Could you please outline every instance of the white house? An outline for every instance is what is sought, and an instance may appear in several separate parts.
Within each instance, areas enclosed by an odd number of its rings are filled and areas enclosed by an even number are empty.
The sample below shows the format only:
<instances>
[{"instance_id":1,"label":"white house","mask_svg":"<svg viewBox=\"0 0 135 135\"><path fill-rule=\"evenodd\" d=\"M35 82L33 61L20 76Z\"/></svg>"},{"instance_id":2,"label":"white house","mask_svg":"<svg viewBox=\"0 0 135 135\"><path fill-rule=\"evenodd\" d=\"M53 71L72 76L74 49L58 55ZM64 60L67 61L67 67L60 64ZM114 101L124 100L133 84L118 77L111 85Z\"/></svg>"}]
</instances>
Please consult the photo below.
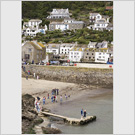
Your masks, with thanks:
<instances>
[{"instance_id":1,"label":"white house","mask_svg":"<svg viewBox=\"0 0 135 135\"><path fill-rule=\"evenodd\" d=\"M42 20L38 19L32 19L27 22L24 22L23 27L35 27L39 26L40 23L42 23Z\"/></svg>"},{"instance_id":2,"label":"white house","mask_svg":"<svg viewBox=\"0 0 135 135\"><path fill-rule=\"evenodd\" d=\"M26 36L36 36L37 32L38 34L38 29L35 27L31 28L33 27L27 27L29 28L26 27L24 28L23 29L23 34Z\"/></svg>"},{"instance_id":3,"label":"white house","mask_svg":"<svg viewBox=\"0 0 135 135\"><path fill-rule=\"evenodd\" d=\"M100 48L108 48L108 42L107 41L103 41L101 42L96 44L95 47L95 48L99 49Z\"/></svg>"},{"instance_id":4,"label":"white house","mask_svg":"<svg viewBox=\"0 0 135 135\"><path fill-rule=\"evenodd\" d=\"M108 49L106 48L101 48L103 49L99 49L99 50L95 52L95 62L100 63L107 63L108 59L109 61L110 55L108 52Z\"/></svg>"},{"instance_id":5,"label":"white house","mask_svg":"<svg viewBox=\"0 0 135 135\"><path fill-rule=\"evenodd\" d=\"M49 25L49 30L53 31L54 30L58 30L58 29L62 31L67 30L71 30L82 29L84 26L84 22L82 21L77 21L73 19L65 19L61 22L56 21L52 21Z\"/></svg>"},{"instance_id":6,"label":"white house","mask_svg":"<svg viewBox=\"0 0 135 135\"><path fill-rule=\"evenodd\" d=\"M97 20L101 19L102 17L103 16L98 13L90 13L90 14L89 18L91 23L93 23Z\"/></svg>"},{"instance_id":7,"label":"white house","mask_svg":"<svg viewBox=\"0 0 135 135\"><path fill-rule=\"evenodd\" d=\"M97 43L98 42L93 42L89 41L88 48L97 48L95 47Z\"/></svg>"},{"instance_id":8,"label":"white house","mask_svg":"<svg viewBox=\"0 0 135 135\"><path fill-rule=\"evenodd\" d=\"M46 46L46 52L49 53L53 53L54 55L58 55L59 53L59 44L49 44L47 45Z\"/></svg>"},{"instance_id":9,"label":"white house","mask_svg":"<svg viewBox=\"0 0 135 135\"><path fill-rule=\"evenodd\" d=\"M42 20L36 19L32 19L28 22L24 22L23 27L22 34L24 34L26 36L36 36L36 34L40 32L44 34L45 34L46 29L47 31L47 26L46 25L44 26L39 26L40 23L42 23Z\"/></svg>"},{"instance_id":10,"label":"white house","mask_svg":"<svg viewBox=\"0 0 135 135\"><path fill-rule=\"evenodd\" d=\"M107 20L103 18L99 20L96 20L96 21L93 26L93 30L101 30L106 29L109 23L108 21L110 20L105 21Z\"/></svg>"},{"instance_id":11,"label":"white house","mask_svg":"<svg viewBox=\"0 0 135 135\"><path fill-rule=\"evenodd\" d=\"M83 48L72 48L69 52L69 60L75 62L80 62L81 58L83 58Z\"/></svg>"},{"instance_id":12,"label":"white house","mask_svg":"<svg viewBox=\"0 0 135 135\"><path fill-rule=\"evenodd\" d=\"M100 14L96 13L90 13L90 22L94 23L94 24L87 27L88 29L99 30L109 30L107 31L113 30L113 25L110 23L109 22L110 17L108 16L104 16L106 15L101 16Z\"/></svg>"},{"instance_id":13,"label":"white house","mask_svg":"<svg viewBox=\"0 0 135 135\"><path fill-rule=\"evenodd\" d=\"M69 55L69 51L74 47L75 47L76 43L62 43L60 46L60 54L62 54Z\"/></svg>"},{"instance_id":14,"label":"white house","mask_svg":"<svg viewBox=\"0 0 135 135\"><path fill-rule=\"evenodd\" d=\"M53 11L49 14L51 15L46 18L48 19L57 19L70 18L70 14L68 8L66 9L53 9Z\"/></svg>"}]
</instances>

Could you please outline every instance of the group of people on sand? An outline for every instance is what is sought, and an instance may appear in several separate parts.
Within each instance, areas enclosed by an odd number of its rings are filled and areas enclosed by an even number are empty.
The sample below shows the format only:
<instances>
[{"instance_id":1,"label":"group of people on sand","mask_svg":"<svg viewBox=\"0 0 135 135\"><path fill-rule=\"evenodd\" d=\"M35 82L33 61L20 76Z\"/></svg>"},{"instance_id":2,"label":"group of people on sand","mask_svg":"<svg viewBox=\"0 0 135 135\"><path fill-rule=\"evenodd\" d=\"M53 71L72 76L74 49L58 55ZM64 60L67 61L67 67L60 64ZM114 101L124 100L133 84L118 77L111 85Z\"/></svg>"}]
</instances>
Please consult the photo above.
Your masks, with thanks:
<instances>
[{"instance_id":1,"label":"group of people on sand","mask_svg":"<svg viewBox=\"0 0 135 135\"><path fill-rule=\"evenodd\" d=\"M86 114L87 114L86 110L81 109L81 118L86 118Z\"/></svg>"},{"instance_id":2,"label":"group of people on sand","mask_svg":"<svg viewBox=\"0 0 135 135\"><path fill-rule=\"evenodd\" d=\"M60 104L62 104L63 100L63 99L62 95L59 95L59 89L55 89L57 88L53 89L52 90L51 97L49 93L48 93L46 98L44 95L42 99L40 99L40 97L35 98L35 107L38 113L39 112L42 110L41 102L42 102L44 106L46 104L46 100L50 100L50 98L52 103L57 103L58 101L58 96L59 98ZM70 99L70 95L67 96L67 94L65 94L65 99L66 101L69 97Z\"/></svg>"}]
</instances>

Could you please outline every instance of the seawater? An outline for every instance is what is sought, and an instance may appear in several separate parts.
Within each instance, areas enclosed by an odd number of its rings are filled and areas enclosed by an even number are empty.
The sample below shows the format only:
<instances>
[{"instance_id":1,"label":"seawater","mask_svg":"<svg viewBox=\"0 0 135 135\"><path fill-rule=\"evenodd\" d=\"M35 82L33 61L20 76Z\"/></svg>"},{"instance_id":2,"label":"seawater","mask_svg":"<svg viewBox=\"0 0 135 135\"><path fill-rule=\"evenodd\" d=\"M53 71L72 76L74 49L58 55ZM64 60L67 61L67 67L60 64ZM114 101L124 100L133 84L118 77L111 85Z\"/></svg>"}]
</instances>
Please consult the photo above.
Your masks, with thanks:
<instances>
[{"instance_id":1,"label":"seawater","mask_svg":"<svg viewBox=\"0 0 135 135\"><path fill-rule=\"evenodd\" d=\"M81 126L77 126L66 124L57 124L57 122L55 121L53 122L54 126L55 126L61 130L63 134L113 134L113 92L110 92L110 89L109 92L98 96L92 97L89 95L88 94L78 99L71 101L64 102L62 105L59 104L55 107L51 109L51 112L65 116L71 117L74 118L81 118L81 117L80 113L82 108L86 110L88 114L86 115L94 115L97 117L96 121L94 121L88 124Z\"/></svg>"}]
</instances>

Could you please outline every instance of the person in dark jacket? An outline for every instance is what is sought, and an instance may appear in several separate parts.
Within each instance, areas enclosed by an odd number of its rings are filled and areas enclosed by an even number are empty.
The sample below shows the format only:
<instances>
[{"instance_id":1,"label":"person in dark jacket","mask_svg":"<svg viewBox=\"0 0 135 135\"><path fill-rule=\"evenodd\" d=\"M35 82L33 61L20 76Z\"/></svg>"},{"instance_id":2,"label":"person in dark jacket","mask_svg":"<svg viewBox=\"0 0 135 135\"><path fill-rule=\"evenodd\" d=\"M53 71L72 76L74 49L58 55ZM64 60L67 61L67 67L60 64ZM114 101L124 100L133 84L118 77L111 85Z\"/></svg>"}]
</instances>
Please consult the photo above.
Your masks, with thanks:
<instances>
[{"instance_id":1,"label":"person in dark jacket","mask_svg":"<svg viewBox=\"0 0 135 135\"><path fill-rule=\"evenodd\" d=\"M87 114L85 109L84 112L84 117L86 117L86 113Z\"/></svg>"}]
</instances>

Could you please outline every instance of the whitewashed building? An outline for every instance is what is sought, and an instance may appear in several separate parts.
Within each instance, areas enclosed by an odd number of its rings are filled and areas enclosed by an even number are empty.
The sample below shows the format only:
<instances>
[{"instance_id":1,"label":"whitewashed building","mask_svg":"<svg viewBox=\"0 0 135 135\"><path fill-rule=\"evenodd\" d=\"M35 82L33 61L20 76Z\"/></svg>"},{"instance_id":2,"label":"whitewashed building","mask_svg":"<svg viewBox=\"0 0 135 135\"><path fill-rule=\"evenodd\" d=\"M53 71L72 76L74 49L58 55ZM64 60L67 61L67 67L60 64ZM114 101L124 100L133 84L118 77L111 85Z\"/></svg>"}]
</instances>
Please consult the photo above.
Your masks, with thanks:
<instances>
[{"instance_id":1,"label":"whitewashed building","mask_svg":"<svg viewBox=\"0 0 135 135\"><path fill-rule=\"evenodd\" d=\"M97 20L101 19L102 17L103 16L98 13L90 13L90 14L89 18L91 23L93 23Z\"/></svg>"},{"instance_id":2,"label":"whitewashed building","mask_svg":"<svg viewBox=\"0 0 135 135\"><path fill-rule=\"evenodd\" d=\"M68 8L66 9L53 9L53 10L47 18L48 19L59 19L70 18L71 13L70 15Z\"/></svg>"},{"instance_id":3,"label":"whitewashed building","mask_svg":"<svg viewBox=\"0 0 135 135\"><path fill-rule=\"evenodd\" d=\"M96 48L97 42L93 42L89 41L88 48Z\"/></svg>"},{"instance_id":4,"label":"whitewashed building","mask_svg":"<svg viewBox=\"0 0 135 135\"><path fill-rule=\"evenodd\" d=\"M34 27L26 27L24 28L23 29L23 35L28 36L36 36L36 35L38 32L38 28Z\"/></svg>"},{"instance_id":5,"label":"whitewashed building","mask_svg":"<svg viewBox=\"0 0 135 135\"><path fill-rule=\"evenodd\" d=\"M30 21L26 22L24 22L23 27L22 34L26 36L36 36L36 34L40 32L44 34L45 34L46 29L47 31L47 26L46 25L44 26L39 26L40 23L42 23L42 20L36 19L31 19Z\"/></svg>"},{"instance_id":6,"label":"whitewashed building","mask_svg":"<svg viewBox=\"0 0 135 135\"><path fill-rule=\"evenodd\" d=\"M109 23L109 20L107 20L103 18L99 20L96 20L93 26L92 27L93 30L102 30L106 29Z\"/></svg>"},{"instance_id":7,"label":"whitewashed building","mask_svg":"<svg viewBox=\"0 0 135 135\"><path fill-rule=\"evenodd\" d=\"M95 47L95 48L99 49L100 48L108 48L108 42L107 41L103 41L101 42L96 44Z\"/></svg>"},{"instance_id":8,"label":"whitewashed building","mask_svg":"<svg viewBox=\"0 0 135 135\"><path fill-rule=\"evenodd\" d=\"M58 55L60 51L59 52L60 48L59 50L60 46L59 44L47 44L46 47L46 52L49 53L53 53L54 55Z\"/></svg>"},{"instance_id":9,"label":"whitewashed building","mask_svg":"<svg viewBox=\"0 0 135 135\"><path fill-rule=\"evenodd\" d=\"M91 23L93 24L87 27L88 29L99 30L106 30L110 31L113 30L113 24L109 23L110 16L109 18L109 16L101 15L98 13L90 13L90 18L89 16L90 20L90 24Z\"/></svg>"},{"instance_id":10,"label":"whitewashed building","mask_svg":"<svg viewBox=\"0 0 135 135\"><path fill-rule=\"evenodd\" d=\"M75 62L80 62L83 57L83 50L85 49L81 48L74 48L70 50L69 55L69 60Z\"/></svg>"},{"instance_id":11,"label":"whitewashed building","mask_svg":"<svg viewBox=\"0 0 135 135\"><path fill-rule=\"evenodd\" d=\"M111 56L110 53L109 53L107 48L103 48L99 49L99 50L95 52L95 62L100 63L107 63L107 62Z\"/></svg>"},{"instance_id":12,"label":"whitewashed building","mask_svg":"<svg viewBox=\"0 0 135 135\"><path fill-rule=\"evenodd\" d=\"M77 21L73 19L63 19L65 20L61 22L57 22L53 21L49 24L49 30L53 31L56 30L61 30L62 31L67 30L71 30L82 29L84 26L84 22L82 21Z\"/></svg>"},{"instance_id":13,"label":"whitewashed building","mask_svg":"<svg viewBox=\"0 0 135 135\"><path fill-rule=\"evenodd\" d=\"M23 27L35 27L39 26L40 23L42 23L42 20L38 19L32 19L27 22L24 22Z\"/></svg>"},{"instance_id":14,"label":"whitewashed building","mask_svg":"<svg viewBox=\"0 0 135 135\"><path fill-rule=\"evenodd\" d=\"M76 43L62 43L60 46L60 56L64 56L66 58L64 59L69 59L69 53L72 48L73 48L78 44Z\"/></svg>"}]
</instances>

